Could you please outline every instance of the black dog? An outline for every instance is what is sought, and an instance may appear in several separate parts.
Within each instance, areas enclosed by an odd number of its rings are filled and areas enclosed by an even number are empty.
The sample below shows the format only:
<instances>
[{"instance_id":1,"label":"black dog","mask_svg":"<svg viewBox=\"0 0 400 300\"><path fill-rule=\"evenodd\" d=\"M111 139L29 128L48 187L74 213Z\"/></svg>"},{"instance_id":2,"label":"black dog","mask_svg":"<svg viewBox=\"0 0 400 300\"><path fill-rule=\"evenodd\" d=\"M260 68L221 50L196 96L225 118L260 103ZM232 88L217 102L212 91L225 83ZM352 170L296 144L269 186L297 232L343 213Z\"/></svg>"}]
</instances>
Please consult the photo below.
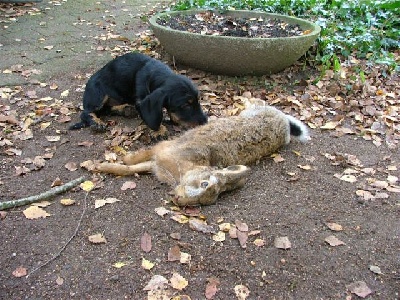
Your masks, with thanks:
<instances>
[{"instance_id":1,"label":"black dog","mask_svg":"<svg viewBox=\"0 0 400 300\"><path fill-rule=\"evenodd\" d=\"M86 86L83 98L83 111L81 115L81 122L72 125L69 129L79 129L90 126L95 131L104 131L107 125L97 117L106 114L115 113L120 115L131 116L136 110L147 126L154 130L159 130L163 117L163 107L166 109L172 121L179 124L190 126L200 125L207 123L207 117L202 110L198 100L199 93L197 89L187 77L175 74L167 65L155 59L139 53L129 53L116 58L108 63L101 69L91 76Z\"/></svg>"}]
</instances>

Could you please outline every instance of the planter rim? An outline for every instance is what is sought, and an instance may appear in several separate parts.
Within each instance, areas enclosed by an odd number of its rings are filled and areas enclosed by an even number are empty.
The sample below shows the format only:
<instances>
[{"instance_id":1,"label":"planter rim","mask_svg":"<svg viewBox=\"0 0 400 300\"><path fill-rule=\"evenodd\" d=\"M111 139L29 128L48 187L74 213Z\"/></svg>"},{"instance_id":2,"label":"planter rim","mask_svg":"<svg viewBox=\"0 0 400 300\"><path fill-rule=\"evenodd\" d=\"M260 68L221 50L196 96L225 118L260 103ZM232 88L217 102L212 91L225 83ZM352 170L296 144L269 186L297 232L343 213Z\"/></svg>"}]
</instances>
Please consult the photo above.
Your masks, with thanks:
<instances>
[{"instance_id":1,"label":"planter rim","mask_svg":"<svg viewBox=\"0 0 400 300\"><path fill-rule=\"evenodd\" d=\"M261 11L251 10L228 10L223 13L220 13L220 15L228 15L231 13L248 13L258 15L263 15L267 16L292 20L301 23L305 24L312 27L312 31L306 35L283 37L273 37L269 38L251 37L252 38L244 37L225 36L219 35L205 35L181 30L173 29L169 27L158 24L157 20L163 17L168 16L180 14L186 14L184 15L194 14L202 12L211 11L215 12L215 10L201 9L189 9L191 10L177 11L166 11L158 13L152 16L149 20L151 26L159 28L163 30L168 30L174 32L178 32L183 35L192 35L201 36L209 38L227 39L236 40L250 40L254 41L271 40L294 39L303 38L306 36L314 36L319 34L321 30L320 26L310 21L303 19L291 16L281 14L271 13ZM303 24L299 24L300 26Z\"/></svg>"}]
</instances>

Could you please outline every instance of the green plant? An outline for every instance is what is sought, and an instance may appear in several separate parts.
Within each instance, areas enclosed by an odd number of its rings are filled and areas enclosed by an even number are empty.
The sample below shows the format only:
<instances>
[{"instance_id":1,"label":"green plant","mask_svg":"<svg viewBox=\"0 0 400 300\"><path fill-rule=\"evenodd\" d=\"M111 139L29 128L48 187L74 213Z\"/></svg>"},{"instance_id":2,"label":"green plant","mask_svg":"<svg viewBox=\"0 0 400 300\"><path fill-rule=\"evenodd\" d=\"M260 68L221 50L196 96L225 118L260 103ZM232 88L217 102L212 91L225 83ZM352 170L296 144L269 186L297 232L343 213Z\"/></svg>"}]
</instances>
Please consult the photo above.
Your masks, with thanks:
<instances>
[{"instance_id":1,"label":"green plant","mask_svg":"<svg viewBox=\"0 0 400 300\"><path fill-rule=\"evenodd\" d=\"M351 1L339 0L183 0L177 2L172 8L176 10L184 10L192 8L199 8L223 10L234 9L262 10L268 12L286 14L309 19L321 26L321 33L317 44L308 57L327 68L337 69L341 59L351 55L360 58L366 58L378 63L387 65L390 72L399 69L399 63L391 52L400 48L400 0L394 0L390 1L386 0L375 1L371 0L355 0Z\"/></svg>"}]
</instances>

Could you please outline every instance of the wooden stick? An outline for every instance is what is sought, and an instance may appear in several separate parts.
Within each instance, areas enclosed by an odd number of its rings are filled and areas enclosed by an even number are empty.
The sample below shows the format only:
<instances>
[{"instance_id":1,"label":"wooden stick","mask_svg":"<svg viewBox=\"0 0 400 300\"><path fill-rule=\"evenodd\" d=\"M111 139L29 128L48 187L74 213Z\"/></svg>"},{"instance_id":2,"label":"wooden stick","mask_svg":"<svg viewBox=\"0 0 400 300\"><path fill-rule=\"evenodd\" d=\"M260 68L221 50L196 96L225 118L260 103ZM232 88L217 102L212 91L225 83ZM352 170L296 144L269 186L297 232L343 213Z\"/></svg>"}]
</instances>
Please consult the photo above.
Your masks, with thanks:
<instances>
[{"instance_id":1,"label":"wooden stick","mask_svg":"<svg viewBox=\"0 0 400 300\"><path fill-rule=\"evenodd\" d=\"M83 176L79 178L71 181L63 185L55 187L49 190L38 195L32 196L25 198L10 201L0 202L0 210L3 210L16 207L25 205L44 200L52 197L56 195L64 192L78 185L84 181L85 177Z\"/></svg>"}]
</instances>

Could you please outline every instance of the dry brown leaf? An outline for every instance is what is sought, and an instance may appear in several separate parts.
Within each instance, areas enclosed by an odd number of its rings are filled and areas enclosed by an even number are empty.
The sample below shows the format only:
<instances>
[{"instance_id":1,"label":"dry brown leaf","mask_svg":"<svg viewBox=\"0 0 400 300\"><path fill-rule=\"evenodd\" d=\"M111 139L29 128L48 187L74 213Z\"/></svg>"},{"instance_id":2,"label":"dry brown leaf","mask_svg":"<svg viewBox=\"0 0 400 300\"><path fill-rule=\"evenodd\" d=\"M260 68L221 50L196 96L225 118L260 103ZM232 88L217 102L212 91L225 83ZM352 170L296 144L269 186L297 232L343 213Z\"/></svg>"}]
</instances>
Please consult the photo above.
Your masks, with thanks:
<instances>
[{"instance_id":1,"label":"dry brown leaf","mask_svg":"<svg viewBox=\"0 0 400 300\"><path fill-rule=\"evenodd\" d=\"M229 223L222 223L220 224L219 225L219 230L225 232L229 232L230 228L231 228L231 224Z\"/></svg>"},{"instance_id":2,"label":"dry brown leaf","mask_svg":"<svg viewBox=\"0 0 400 300\"><path fill-rule=\"evenodd\" d=\"M179 246L178 247L177 245L170 248L168 254L168 261L180 261L181 257L181 252Z\"/></svg>"},{"instance_id":3,"label":"dry brown leaf","mask_svg":"<svg viewBox=\"0 0 400 300\"><path fill-rule=\"evenodd\" d=\"M104 236L102 235L104 234L99 233L97 234L95 234L88 237L89 241L94 244L106 243L107 242Z\"/></svg>"},{"instance_id":4,"label":"dry brown leaf","mask_svg":"<svg viewBox=\"0 0 400 300\"><path fill-rule=\"evenodd\" d=\"M235 239L237 238L237 230L235 226L231 226L229 230L229 234L230 238Z\"/></svg>"},{"instance_id":5,"label":"dry brown leaf","mask_svg":"<svg viewBox=\"0 0 400 300\"><path fill-rule=\"evenodd\" d=\"M76 163L74 162L69 162L65 164L65 168L70 171L76 171L78 168Z\"/></svg>"},{"instance_id":6,"label":"dry brown leaf","mask_svg":"<svg viewBox=\"0 0 400 300\"><path fill-rule=\"evenodd\" d=\"M352 293L362 298L364 298L371 294L372 292L372 291L367 285L364 281L357 281L353 283L346 286L347 289Z\"/></svg>"},{"instance_id":7,"label":"dry brown leaf","mask_svg":"<svg viewBox=\"0 0 400 300\"><path fill-rule=\"evenodd\" d=\"M242 222L239 220L235 220L235 224L237 229L243 232L247 232L248 230L248 225L246 223Z\"/></svg>"},{"instance_id":8,"label":"dry brown leaf","mask_svg":"<svg viewBox=\"0 0 400 300\"><path fill-rule=\"evenodd\" d=\"M340 224L328 222L324 224L331 230L334 231L342 231L343 229L343 228Z\"/></svg>"},{"instance_id":9,"label":"dry brown leaf","mask_svg":"<svg viewBox=\"0 0 400 300\"><path fill-rule=\"evenodd\" d=\"M216 294L218 290L218 286L220 283L220 282L217 278L213 277L207 279L208 283L207 283L205 291L205 295L206 299L213 299L213 298Z\"/></svg>"},{"instance_id":10,"label":"dry brown leaf","mask_svg":"<svg viewBox=\"0 0 400 300\"><path fill-rule=\"evenodd\" d=\"M242 232L244 231L237 230L236 232L238 240L239 240L240 245L242 248L246 248L247 246L248 234L247 232Z\"/></svg>"},{"instance_id":11,"label":"dry brown leaf","mask_svg":"<svg viewBox=\"0 0 400 300\"><path fill-rule=\"evenodd\" d=\"M18 278L21 277L26 276L27 274L27 269L21 266L19 267L17 267L12 273L13 276Z\"/></svg>"},{"instance_id":12,"label":"dry brown leaf","mask_svg":"<svg viewBox=\"0 0 400 300\"><path fill-rule=\"evenodd\" d=\"M121 188L122 192L123 191L130 189L131 189L131 190L136 188L136 183L133 181L127 181L125 182L124 182Z\"/></svg>"},{"instance_id":13,"label":"dry brown leaf","mask_svg":"<svg viewBox=\"0 0 400 300\"><path fill-rule=\"evenodd\" d=\"M102 207L107 204L110 204L115 203L120 201L122 201L116 198L107 198L105 199L101 199L95 200L95 209Z\"/></svg>"},{"instance_id":14,"label":"dry brown leaf","mask_svg":"<svg viewBox=\"0 0 400 300\"><path fill-rule=\"evenodd\" d=\"M206 221L195 218L190 218L189 221L189 227L193 230L198 231L204 233L215 233L216 231L212 226L207 224Z\"/></svg>"},{"instance_id":15,"label":"dry brown leaf","mask_svg":"<svg viewBox=\"0 0 400 300\"><path fill-rule=\"evenodd\" d=\"M285 161L285 159L279 154L277 154L273 156L273 160L275 163L279 163Z\"/></svg>"},{"instance_id":16,"label":"dry brown leaf","mask_svg":"<svg viewBox=\"0 0 400 300\"><path fill-rule=\"evenodd\" d=\"M157 207L156 209L155 207L155 212L160 216L164 216L172 212L164 207Z\"/></svg>"},{"instance_id":17,"label":"dry brown leaf","mask_svg":"<svg viewBox=\"0 0 400 300\"><path fill-rule=\"evenodd\" d=\"M291 243L288 238L289 237L286 236L282 237L276 237L274 241L274 246L277 248L286 250L291 248Z\"/></svg>"},{"instance_id":18,"label":"dry brown leaf","mask_svg":"<svg viewBox=\"0 0 400 300\"><path fill-rule=\"evenodd\" d=\"M48 213L43 209L37 206L31 206L29 207L23 211L23 213L27 219L32 219L45 218L51 215Z\"/></svg>"},{"instance_id":19,"label":"dry brown leaf","mask_svg":"<svg viewBox=\"0 0 400 300\"><path fill-rule=\"evenodd\" d=\"M60 141L61 137L59 136L46 136L47 141L51 142L55 142Z\"/></svg>"},{"instance_id":20,"label":"dry brown leaf","mask_svg":"<svg viewBox=\"0 0 400 300\"><path fill-rule=\"evenodd\" d=\"M59 177L58 177L52 182L51 187L61 186L63 183Z\"/></svg>"},{"instance_id":21,"label":"dry brown leaf","mask_svg":"<svg viewBox=\"0 0 400 300\"><path fill-rule=\"evenodd\" d=\"M299 168L305 170L310 170L313 168L309 165L298 165Z\"/></svg>"},{"instance_id":22,"label":"dry brown leaf","mask_svg":"<svg viewBox=\"0 0 400 300\"><path fill-rule=\"evenodd\" d=\"M144 288L143 290L148 291L162 289L160 290L165 289L166 285L168 284L168 280L163 276L159 275L154 275L147 284Z\"/></svg>"},{"instance_id":23,"label":"dry brown leaf","mask_svg":"<svg viewBox=\"0 0 400 300\"><path fill-rule=\"evenodd\" d=\"M327 242L330 246L334 247L337 246L344 245L346 244L334 236L332 235L325 238L325 242Z\"/></svg>"},{"instance_id":24,"label":"dry brown leaf","mask_svg":"<svg viewBox=\"0 0 400 300\"><path fill-rule=\"evenodd\" d=\"M151 237L148 233L144 233L141 238L141 249L145 252L147 253L151 251L152 247L152 242Z\"/></svg>"},{"instance_id":25,"label":"dry brown leaf","mask_svg":"<svg viewBox=\"0 0 400 300\"><path fill-rule=\"evenodd\" d=\"M178 290L181 291L188 286L188 281L178 273L173 273L173 274L170 280L171 285L173 288Z\"/></svg>"}]
</instances>

